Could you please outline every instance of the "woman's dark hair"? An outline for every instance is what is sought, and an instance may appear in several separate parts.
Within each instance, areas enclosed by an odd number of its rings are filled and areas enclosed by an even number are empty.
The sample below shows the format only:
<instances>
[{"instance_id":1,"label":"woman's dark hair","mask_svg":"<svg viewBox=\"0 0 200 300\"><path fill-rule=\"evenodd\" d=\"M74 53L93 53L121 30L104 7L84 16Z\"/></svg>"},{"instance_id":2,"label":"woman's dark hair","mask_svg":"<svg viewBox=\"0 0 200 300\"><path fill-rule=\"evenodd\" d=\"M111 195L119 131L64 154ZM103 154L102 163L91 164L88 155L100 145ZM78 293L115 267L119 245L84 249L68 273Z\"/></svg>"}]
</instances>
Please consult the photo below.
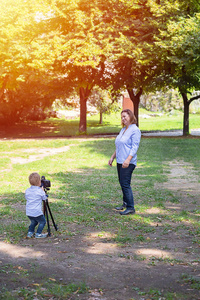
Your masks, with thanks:
<instances>
[{"instance_id":1,"label":"woman's dark hair","mask_svg":"<svg viewBox=\"0 0 200 300\"><path fill-rule=\"evenodd\" d=\"M130 109L124 109L123 111L122 109L121 115L123 113L127 113L129 115L130 119L130 123L133 124L137 124L137 119L133 113ZM123 124L122 122L122 126L125 126Z\"/></svg>"}]
</instances>

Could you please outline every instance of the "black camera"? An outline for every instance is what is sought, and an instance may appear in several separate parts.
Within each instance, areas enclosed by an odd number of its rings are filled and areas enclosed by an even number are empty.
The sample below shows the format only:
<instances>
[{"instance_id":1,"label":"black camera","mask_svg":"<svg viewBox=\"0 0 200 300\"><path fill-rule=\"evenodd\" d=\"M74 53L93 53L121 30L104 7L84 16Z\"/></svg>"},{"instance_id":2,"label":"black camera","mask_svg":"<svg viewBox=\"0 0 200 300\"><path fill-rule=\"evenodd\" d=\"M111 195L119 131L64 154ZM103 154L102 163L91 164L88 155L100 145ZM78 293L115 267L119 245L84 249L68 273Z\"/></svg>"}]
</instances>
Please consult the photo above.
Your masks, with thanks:
<instances>
[{"instance_id":1,"label":"black camera","mask_svg":"<svg viewBox=\"0 0 200 300\"><path fill-rule=\"evenodd\" d=\"M41 176L41 186L45 189L47 189L51 187L51 183L50 180L46 180L45 177L46 176Z\"/></svg>"}]
</instances>

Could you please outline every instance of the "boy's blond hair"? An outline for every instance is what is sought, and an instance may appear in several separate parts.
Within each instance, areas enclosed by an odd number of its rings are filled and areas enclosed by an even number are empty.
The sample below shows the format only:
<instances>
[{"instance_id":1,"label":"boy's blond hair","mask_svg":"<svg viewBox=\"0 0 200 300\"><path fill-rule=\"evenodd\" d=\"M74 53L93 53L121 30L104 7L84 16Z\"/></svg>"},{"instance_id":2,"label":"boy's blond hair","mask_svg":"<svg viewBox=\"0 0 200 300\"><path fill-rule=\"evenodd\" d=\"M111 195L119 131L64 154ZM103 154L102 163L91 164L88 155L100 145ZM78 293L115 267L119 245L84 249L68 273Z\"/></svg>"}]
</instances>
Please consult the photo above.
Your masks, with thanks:
<instances>
[{"instance_id":1,"label":"boy's blond hair","mask_svg":"<svg viewBox=\"0 0 200 300\"><path fill-rule=\"evenodd\" d=\"M40 186L41 184L41 180L40 175L36 172L34 172L30 174L29 177L29 181L32 186Z\"/></svg>"}]
</instances>

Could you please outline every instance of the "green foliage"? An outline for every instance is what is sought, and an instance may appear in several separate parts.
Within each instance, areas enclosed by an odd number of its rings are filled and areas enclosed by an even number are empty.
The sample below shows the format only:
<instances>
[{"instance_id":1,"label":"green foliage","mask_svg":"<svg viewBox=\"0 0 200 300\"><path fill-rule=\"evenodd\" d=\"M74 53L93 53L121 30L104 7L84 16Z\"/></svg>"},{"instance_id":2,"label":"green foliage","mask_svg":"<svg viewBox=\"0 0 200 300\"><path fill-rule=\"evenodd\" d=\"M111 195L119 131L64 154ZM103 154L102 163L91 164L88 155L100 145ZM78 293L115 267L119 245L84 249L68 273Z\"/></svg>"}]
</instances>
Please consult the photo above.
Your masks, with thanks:
<instances>
[{"instance_id":1,"label":"green foliage","mask_svg":"<svg viewBox=\"0 0 200 300\"><path fill-rule=\"evenodd\" d=\"M140 105L148 110L156 112L169 112L175 110L181 110L182 112L183 105L182 100L180 96L176 90L170 90L165 92L159 91L161 92L150 93L141 97Z\"/></svg>"},{"instance_id":2,"label":"green foliage","mask_svg":"<svg viewBox=\"0 0 200 300\"><path fill-rule=\"evenodd\" d=\"M162 46L162 52L160 52L164 66L164 74L166 83L171 84L174 88L178 87L180 91L187 93L192 90L200 88L199 73L199 44L200 40L198 34L200 26L200 14L197 13L186 18L182 16L177 21L170 20L167 26L166 30L161 31L161 36L156 38L159 40L156 44L161 48Z\"/></svg>"},{"instance_id":3,"label":"green foliage","mask_svg":"<svg viewBox=\"0 0 200 300\"><path fill-rule=\"evenodd\" d=\"M196 96L191 95L192 92L200 89L200 74L199 70L200 64L199 54L200 44L199 34L198 34L200 27L200 16L199 5L195 2L193 7L192 0L186 8L184 4L182 6L182 14L174 19L171 18L166 24L165 28L161 29L160 35L156 37L155 46L155 50L158 54L158 58L160 62L160 74L156 78L155 82L158 84L164 82L166 86L178 89L183 99L184 107L184 113L183 134L185 135L189 134L189 106L192 101L200 98L200 95Z\"/></svg>"},{"instance_id":4,"label":"green foliage","mask_svg":"<svg viewBox=\"0 0 200 300\"><path fill-rule=\"evenodd\" d=\"M118 97L116 97L112 99L112 96L110 91L103 90L99 88L95 87L97 88L94 88L90 95L88 99L89 104L96 108L96 109L100 114L100 124L104 123L103 122L102 118L103 118L102 114L109 114L112 112L119 112L119 111L121 108L119 104L118 103Z\"/></svg>"},{"instance_id":5,"label":"green foliage","mask_svg":"<svg viewBox=\"0 0 200 300\"><path fill-rule=\"evenodd\" d=\"M41 24L38 20L38 12L45 13L45 9L39 1L28 1L16 0L18 1L9 0L7 1L1 1L1 15L0 19L1 23L0 36L1 43L0 58L0 123L6 124L11 124L26 119L30 119L31 115L42 117L44 118L44 112L45 108L51 106L52 102L55 98L52 94L52 89L50 73L51 65L55 58L55 52L52 51L54 38L44 38L44 33Z\"/></svg>"},{"instance_id":6,"label":"green foliage","mask_svg":"<svg viewBox=\"0 0 200 300\"><path fill-rule=\"evenodd\" d=\"M50 107L55 99L60 98L65 102L66 97L75 93L80 95L80 121L79 132L86 132L87 126L87 101L94 87L98 87L103 91L112 91L112 103L114 94L118 94L120 89L125 88L136 91L141 89L148 93L167 87L179 88L180 92L187 93L200 87L199 70L199 4L195 0L187 2L166 0L160 1L147 1L103 0L87 1L83 0L69 1L71 0L39 1L8 0L7 2L1 0L2 7L0 37L1 42L0 61L0 121L6 123L16 122L22 119L30 119L37 106L41 112ZM103 101L98 106L100 110L105 110L106 106L111 106ZM191 97L190 102L197 98ZM38 110L34 115L39 115Z\"/></svg>"}]
</instances>

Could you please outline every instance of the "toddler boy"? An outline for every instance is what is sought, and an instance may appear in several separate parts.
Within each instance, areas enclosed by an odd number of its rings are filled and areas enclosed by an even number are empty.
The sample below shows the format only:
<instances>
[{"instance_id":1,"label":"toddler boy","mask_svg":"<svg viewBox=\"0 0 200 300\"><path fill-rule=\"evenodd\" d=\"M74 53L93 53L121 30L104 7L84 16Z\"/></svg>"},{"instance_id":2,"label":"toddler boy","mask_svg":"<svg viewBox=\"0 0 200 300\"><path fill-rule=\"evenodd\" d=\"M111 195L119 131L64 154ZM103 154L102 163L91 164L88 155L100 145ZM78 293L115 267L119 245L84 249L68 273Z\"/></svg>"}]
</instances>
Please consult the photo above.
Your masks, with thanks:
<instances>
[{"instance_id":1,"label":"toddler boy","mask_svg":"<svg viewBox=\"0 0 200 300\"><path fill-rule=\"evenodd\" d=\"M40 186L41 186L41 179L39 174L35 172L31 174L30 173L29 180L31 187L30 187L25 191L26 205L26 214L30 220L32 222L31 223L28 230L27 238L31 238L34 236L35 228L38 224L37 232L35 233L35 237L38 238L46 238L48 234L43 234L42 232L44 227L46 223L45 217L42 210L42 201L47 199L47 197L44 191Z\"/></svg>"}]
</instances>

